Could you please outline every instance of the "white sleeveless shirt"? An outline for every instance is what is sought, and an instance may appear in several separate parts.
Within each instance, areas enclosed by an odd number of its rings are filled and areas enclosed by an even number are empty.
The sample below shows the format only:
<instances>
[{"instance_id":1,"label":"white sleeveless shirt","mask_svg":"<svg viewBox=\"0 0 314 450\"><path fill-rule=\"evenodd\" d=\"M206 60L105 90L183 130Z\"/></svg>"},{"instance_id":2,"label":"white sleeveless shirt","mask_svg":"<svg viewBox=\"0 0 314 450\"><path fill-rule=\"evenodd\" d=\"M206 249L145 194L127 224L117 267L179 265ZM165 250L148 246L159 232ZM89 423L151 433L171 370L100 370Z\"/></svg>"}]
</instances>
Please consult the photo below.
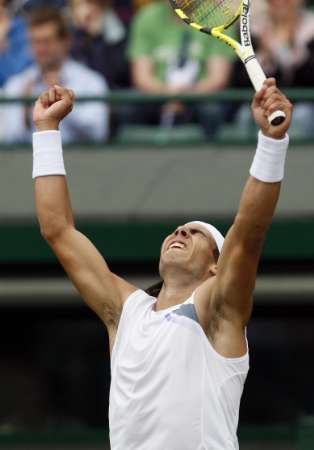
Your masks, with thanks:
<instances>
[{"instance_id":1,"label":"white sleeveless shirt","mask_svg":"<svg viewBox=\"0 0 314 450\"><path fill-rule=\"evenodd\" d=\"M235 450L239 448L236 434L239 414L240 400L249 367L249 353L239 358L226 358L218 354L211 345L197 320L193 295L184 303L157 312L153 309L157 299L150 296L140 289L131 294L124 304L112 352L111 365L112 377L110 395L109 417L111 450Z\"/></svg>"}]
</instances>

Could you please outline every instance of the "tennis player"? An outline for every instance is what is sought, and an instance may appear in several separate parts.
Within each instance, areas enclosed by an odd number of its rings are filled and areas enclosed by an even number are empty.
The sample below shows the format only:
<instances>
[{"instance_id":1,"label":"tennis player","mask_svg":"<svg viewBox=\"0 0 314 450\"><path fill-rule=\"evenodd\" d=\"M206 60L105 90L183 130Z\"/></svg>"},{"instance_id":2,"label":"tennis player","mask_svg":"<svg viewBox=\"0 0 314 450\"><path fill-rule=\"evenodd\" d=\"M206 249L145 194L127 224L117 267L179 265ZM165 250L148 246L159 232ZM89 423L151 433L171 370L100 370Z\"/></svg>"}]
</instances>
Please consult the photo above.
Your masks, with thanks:
<instances>
[{"instance_id":1,"label":"tennis player","mask_svg":"<svg viewBox=\"0 0 314 450\"><path fill-rule=\"evenodd\" d=\"M34 108L34 120L37 130L33 137L34 156L33 169L37 212L41 231L85 301L96 313L107 327L110 339L112 376L109 413L111 450L238 450L237 429L241 395L249 367L248 345L246 338L246 328L252 309L252 297L258 263L268 226L271 222L279 195L288 144L287 132L291 119L292 105L278 89L274 79L268 79L252 101L252 113L260 130L257 148L234 222L225 238L210 224L194 221L179 226L162 243L160 258L160 273L162 285L157 297L153 297L112 273L103 258L90 241L75 228L65 174L59 123L73 109L74 93L57 85L41 95ZM285 121L277 127L271 126L266 119L274 110L283 110L286 115Z\"/></svg>"}]
</instances>

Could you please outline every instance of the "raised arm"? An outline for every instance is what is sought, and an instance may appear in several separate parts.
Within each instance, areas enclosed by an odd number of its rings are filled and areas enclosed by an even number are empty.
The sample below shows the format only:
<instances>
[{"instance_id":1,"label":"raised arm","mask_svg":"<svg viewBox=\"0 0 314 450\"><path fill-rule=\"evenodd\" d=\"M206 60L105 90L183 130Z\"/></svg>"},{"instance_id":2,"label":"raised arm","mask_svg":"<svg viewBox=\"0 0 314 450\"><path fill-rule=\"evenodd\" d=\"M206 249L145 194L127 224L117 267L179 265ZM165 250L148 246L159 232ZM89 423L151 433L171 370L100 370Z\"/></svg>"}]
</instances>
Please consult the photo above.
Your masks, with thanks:
<instances>
[{"instance_id":1,"label":"raised arm","mask_svg":"<svg viewBox=\"0 0 314 450\"><path fill-rule=\"evenodd\" d=\"M37 214L42 235L49 244L63 266L68 275L86 302L97 314L109 329L117 326L123 302L135 288L111 272L103 258L90 241L75 228L68 188L66 180L62 154L61 137L58 129L60 121L73 109L74 95L72 91L56 86L40 96L35 105L34 112L34 120L37 131L33 136L34 156L33 176L35 180L35 197Z\"/></svg>"},{"instance_id":2,"label":"raised arm","mask_svg":"<svg viewBox=\"0 0 314 450\"><path fill-rule=\"evenodd\" d=\"M250 176L243 191L238 211L233 224L226 236L222 251L217 264L217 272L215 277L204 283L200 290L200 299L201 309L218 350L228 356L235 356L244 351L245 346L244 329L250 317L252 306L252 298L259 259L267 230L272 220L279 195L284 166L284 161L288 143L288 137L286 133L290 125L292 106L285 96L277 88L274 79L268 79L265 83L263 89L255 95L252 105L253 116L260 129L258 148L250 172ZM278 108L286 113L286 119L281 125L276 127L269 125L266 117ZM213 314L216 314L221 333L216 330L210 330Z\"/></svg>"}]
</instances>

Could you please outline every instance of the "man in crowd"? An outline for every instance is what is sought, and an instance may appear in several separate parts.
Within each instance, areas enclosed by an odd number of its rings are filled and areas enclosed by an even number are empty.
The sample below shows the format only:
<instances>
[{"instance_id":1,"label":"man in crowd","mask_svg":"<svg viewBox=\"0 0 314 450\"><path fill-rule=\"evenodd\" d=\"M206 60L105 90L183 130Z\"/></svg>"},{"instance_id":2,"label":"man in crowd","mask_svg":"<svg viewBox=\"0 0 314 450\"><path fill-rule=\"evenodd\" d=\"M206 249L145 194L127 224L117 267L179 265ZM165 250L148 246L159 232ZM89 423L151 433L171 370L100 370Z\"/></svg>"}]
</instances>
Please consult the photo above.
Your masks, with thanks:
<instances>
[{"instance_id":1,"label":"man in crowd","mask_svg":"<svg viewBox=\"0 0 314 450\"><path fill-rule=\"evenodd\" d=\"M186 26L177 18L167 3L163 1L158 1L142 7L134 17L131 28L128 52L131 65L132 80L134 87L144 93L153 94L208 94L216 92L226 87L233 67L234 52L221 43ZM164 104L140 105L132 116L140 122L165 125L167 121L176 119L182 122L196 122L200 124L208 141L215 136L224 120L225 113L224 104L216 104L200 102L192 105L179 102L173 102Z\"/></svg>"},{"instance_id":2,"label":"man in crowd","mask_svg":"<svg viewBox=\"0 0 314 450\"><path fill-rule=\"evenodd\" d=\"M109 0L71 0L71 9L73 25L71 53L74 59L87 65L87 66L103 75L109 85L110 89L120 89L129 87L129 70L126 55L127 32L125 27L111 5Z\"/></svg>"},{"instance_id":3,"label":"man in crowd","mask_svg":"<svg viewBox=\"0 0 314 450\"><path fill-rule=\"evenodd\" d=\"M29 37L35 63L26 70L11 78L4 87L5 96L14 96L37 95L42 91L56 84L61 84L74 90L77 96L100 96L106 94L107 90L106 82L102 76L81 64L69 59L70 39L69 30L65 19L57 9L35 9L29 16ZM64 142L84 140L104 141L108 134L108 107L101 102L84 102L76 105L71 115L63 122L62 127ZM30 141L32 131L31 108L19 104L15 104L4 107L4 123L3 130L5 142L23 142Z\"/></svg>"}]
</instances>

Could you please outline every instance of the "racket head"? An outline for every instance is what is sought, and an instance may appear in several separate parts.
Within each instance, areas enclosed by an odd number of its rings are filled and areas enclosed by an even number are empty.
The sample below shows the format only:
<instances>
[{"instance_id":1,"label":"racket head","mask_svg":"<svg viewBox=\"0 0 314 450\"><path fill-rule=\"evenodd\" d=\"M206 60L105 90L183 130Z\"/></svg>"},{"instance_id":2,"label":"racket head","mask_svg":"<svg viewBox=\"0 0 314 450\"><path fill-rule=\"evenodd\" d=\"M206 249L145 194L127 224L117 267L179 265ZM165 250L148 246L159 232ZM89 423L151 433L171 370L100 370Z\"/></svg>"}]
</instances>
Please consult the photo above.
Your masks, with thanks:
<instances>
[{"instance_id":1,"label":"racket head","mask_svg":"<svg viewBox=\"0 0 314 450\"><path fill-rule=\"evenodd\" d=\"M243 0L169 0L172 7L178 16L189 25L203 32L211 34L212 30L216 28L226 29L232 25L241 15L243 7Z\"/></svg>"}]
</instances>

